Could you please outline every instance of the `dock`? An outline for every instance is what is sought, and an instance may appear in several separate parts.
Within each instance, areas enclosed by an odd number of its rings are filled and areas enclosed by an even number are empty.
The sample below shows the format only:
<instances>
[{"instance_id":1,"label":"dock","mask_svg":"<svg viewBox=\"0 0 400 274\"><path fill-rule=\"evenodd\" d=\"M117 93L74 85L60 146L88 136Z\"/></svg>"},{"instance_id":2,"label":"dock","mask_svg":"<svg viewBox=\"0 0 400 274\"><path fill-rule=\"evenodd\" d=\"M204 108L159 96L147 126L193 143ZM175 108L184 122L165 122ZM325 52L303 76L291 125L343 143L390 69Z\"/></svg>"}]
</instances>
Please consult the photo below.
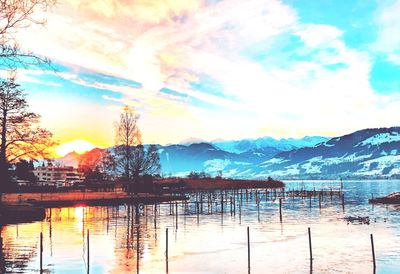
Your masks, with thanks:
<instances>
[{"instance_id":1,"label":"dock","mask_svg":"<svg viewBox=\"0 0 400 274\"><path fill-rule=\"evenodd\" d=\"M177 201L185 201L189 198L183 195L143 193L133 194L122 191L104 192L82 191L71 191L67 192L41 193L7 193L1 195L0 212L0 225L26 222L39 221L45 219L45 208L69 207L78 206L103 206L129 204L150 204Z\"/></svg>"},{"instance_id":2,"label":"dock","mask_svg":"<svg viewBox=\"0 0 400 274\"><path fill-rule=\"evenodd\" d=\"M3 194L1 200L3 205L16 204L20 204L24 203L38 206L49 207L79 206L84 205L88 206L107 205L115 205L129 203L139 203L148 204L189 199L183 195L164 195L149 193L141 193L133 194L122 191L101 192L97 191L67 191L65 192L43 193L11 193Z\"/></svg>"}]
</instances>

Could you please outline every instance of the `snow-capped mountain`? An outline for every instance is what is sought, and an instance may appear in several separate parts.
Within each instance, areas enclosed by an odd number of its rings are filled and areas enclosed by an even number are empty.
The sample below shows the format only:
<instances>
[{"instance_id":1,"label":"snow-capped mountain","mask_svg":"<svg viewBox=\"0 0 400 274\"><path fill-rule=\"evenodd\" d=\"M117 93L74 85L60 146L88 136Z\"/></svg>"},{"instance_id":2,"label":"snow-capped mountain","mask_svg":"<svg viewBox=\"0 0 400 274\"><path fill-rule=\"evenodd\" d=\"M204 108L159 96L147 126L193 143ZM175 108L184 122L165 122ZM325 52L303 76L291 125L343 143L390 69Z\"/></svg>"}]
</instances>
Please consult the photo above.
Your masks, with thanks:
<instances>
[{"instance_id":1,"label":"snow-capped mountain","mask_svg":"<svg viewBox=\"0 0 400 274\"><path fill-rule=\"evenodd\" d=\"M344 136L336 137L312 147L306 147L285 152L281 152L272 158L243 172L239 176L260 177L272 176L278 178L327 178L350 177L395 177L400 176L400 127L393 127L391 128L382 128L361 130Z\"/></svg>"},{"instance_id":2,"label":"snow-capped mountain","mask_svg":"<svg viewBox=\"0 0 400 274\"><path fill-rule=\"evenodd\" d=\"M230 141L219 141L215 143L208 143L204 142L185 145L176 145L158 146L159 150L162 170L163 175L185 176L192 171L198 172L203 171L213 176L221 173L224 177L258 179L270 177L283 179L294 178L298 179L317 178L354 178L367 177L371 178L394 177L400 177L400 126L390 128L366 129L346 135L329 139L322 137L307 137L300 139L290 139L276 140L268 137L254 140ZM65 163L78 163L85 159L91 159L100 152L99 149L82 155L73 153L58 161Z\"/></svg>"},{"instance_id":3,"label":"snow-capped mountain","mask_svg":"<svg viewBox=\"0 0 400 274\"><path fill-rule=\"evenodd\" d=\"M271 137L264 137L256 139L248 139L229 141L220 141L212 142L212 144L221 149L229 152L236 153L242 153L254 150L269 148L273 148L277 150L283 151L287 151L303 147L311 147L317 144L325 141L329 139L329 138L318 136L308 136L296 139L292 138L284 139L275 139Z\"/></svg>"}]
</instances>

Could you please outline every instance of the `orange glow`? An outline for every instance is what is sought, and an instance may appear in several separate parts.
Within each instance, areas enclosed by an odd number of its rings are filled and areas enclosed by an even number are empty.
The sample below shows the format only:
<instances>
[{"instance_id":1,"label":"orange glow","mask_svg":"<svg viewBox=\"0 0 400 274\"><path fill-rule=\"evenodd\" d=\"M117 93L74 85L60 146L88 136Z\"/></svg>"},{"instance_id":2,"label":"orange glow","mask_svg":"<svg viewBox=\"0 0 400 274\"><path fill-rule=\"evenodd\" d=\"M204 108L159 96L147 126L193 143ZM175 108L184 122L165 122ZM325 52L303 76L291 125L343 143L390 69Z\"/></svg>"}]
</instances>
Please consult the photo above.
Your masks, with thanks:
<instances>
[{"instance_id":1,"label":"orange glow","mask_svg":"<svg viewBox=\"0 0 400 274\"><path fill-rule=\"evenodd\" d=\"M57 150L57 154L62 157L71 152L75 152L79 154L89 151L97 147L93 144L87 141L83 140L76 140L68 142L67 142L58 146Z\"/></svg>"}]
</instances>

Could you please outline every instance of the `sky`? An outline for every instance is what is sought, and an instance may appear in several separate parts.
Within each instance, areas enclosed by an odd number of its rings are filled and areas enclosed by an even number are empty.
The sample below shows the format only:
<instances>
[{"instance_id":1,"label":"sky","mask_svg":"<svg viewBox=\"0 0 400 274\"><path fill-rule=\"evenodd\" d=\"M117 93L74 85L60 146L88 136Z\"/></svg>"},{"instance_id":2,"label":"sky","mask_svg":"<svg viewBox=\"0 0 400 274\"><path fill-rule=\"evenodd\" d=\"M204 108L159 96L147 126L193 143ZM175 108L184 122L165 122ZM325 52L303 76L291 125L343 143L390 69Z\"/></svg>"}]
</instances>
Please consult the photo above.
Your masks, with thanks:
<instances>
[{"instance_id":1,"label":"sky","mask_svg":"<svg viewBox=\"0 0 400 274\"><path fill-rule=\"evenodd\" d=\"M82 140L101 147L114 145L114 126L123 105L130 105L141 115L139 123L145 143L177 143L188 138L199 138L207 140L253 138L268 136L278 138L312 136L338 136L364 128L399 126L400 87L400 1L338 0L303 1L249 0L164 0L133 1L99 0L59 0L57 6L43 16L48 19L45 27L34 26L23 30L17 34L22 47L52 59L54 69L20 69L18 80L28 93L32 108L42 115L42 124L53 132L60 143Z\"/></svg>"}]
</instances>

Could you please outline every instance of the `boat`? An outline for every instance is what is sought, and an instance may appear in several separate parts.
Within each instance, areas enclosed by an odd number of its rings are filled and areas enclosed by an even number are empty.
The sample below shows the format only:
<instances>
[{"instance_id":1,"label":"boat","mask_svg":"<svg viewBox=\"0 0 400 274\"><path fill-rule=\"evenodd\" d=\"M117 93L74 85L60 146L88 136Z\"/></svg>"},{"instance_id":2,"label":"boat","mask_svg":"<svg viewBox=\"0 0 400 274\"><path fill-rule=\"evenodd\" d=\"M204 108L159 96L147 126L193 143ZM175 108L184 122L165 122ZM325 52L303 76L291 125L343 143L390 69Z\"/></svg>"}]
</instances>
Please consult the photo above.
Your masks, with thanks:
<instances>
[{"instance_id":1,"label":"boat","mask_svg":"<svg viewBox=\"0 0 400 274\"><path fill-rule=\"evenodd\" d=\"M369 203L376 204L400 204L400 192L395 192L383 197L380 197L369 199Z\"/></svg>"}]
</instances>

